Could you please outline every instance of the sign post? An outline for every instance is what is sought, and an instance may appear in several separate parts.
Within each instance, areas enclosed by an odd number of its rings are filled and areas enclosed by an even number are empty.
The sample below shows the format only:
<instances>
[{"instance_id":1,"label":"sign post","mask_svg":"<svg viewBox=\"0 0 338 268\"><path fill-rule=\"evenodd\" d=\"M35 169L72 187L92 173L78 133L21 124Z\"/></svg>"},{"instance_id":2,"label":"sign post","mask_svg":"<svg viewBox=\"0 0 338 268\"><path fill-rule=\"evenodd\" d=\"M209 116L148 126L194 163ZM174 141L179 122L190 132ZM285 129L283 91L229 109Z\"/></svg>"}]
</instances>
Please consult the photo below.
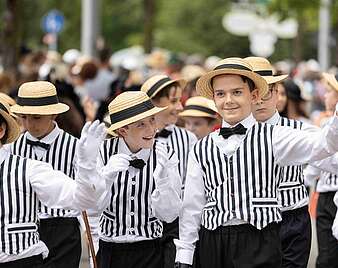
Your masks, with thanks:
<instances>
[{"instance_id":1,"label":"sign post","mask_svg":"<svg viewBox=\"0 0 338 268\"><path fill-rule=\"evenodd\" d=\"M50 38L48 39L52 41L48 43L49 47L49 50L57 50L58 36L59 32L61 32L63 28L64 24L64 18L63 14L59 11L54 9L47 13L41 20L41 26L43 30L47 35L50 35L54 38Z\"/></svg>"}]
</instances>

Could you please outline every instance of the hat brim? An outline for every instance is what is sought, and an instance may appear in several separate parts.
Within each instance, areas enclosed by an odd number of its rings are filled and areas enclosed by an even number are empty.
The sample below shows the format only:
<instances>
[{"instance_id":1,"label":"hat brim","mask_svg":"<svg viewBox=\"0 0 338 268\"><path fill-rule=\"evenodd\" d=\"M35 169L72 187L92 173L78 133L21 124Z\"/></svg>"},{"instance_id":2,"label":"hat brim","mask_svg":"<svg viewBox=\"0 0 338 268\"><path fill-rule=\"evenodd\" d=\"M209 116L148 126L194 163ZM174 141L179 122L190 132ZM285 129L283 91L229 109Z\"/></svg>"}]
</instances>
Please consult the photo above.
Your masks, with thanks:
<instances>
[{"instance_id":1,"label":"hat brim","mask_svg":"<svg viewBox=\"0 0 338 268\"><path fill-rule=\"evenodd\" d=\"M323 75L322 73L323 77L327 83L337 91L338 91L338 83L334 77L334 76L327 73L323 73Z\"/></svg>"},{"instance_id":2,"label":"hat brim","mask_svg":"<svg viewBox=\"0 0 338 268\"><path fill-rule=\"evenodd\" d=\"M20 127L14 118L9 114L2 110L0 110L0 113L1 115L5 120L7 124L7 128L6 130L7 134L7 138L5 144L11 143L15 141L16 141L20 134Z\"/></svg>"},{"instance_id":3,"label":"hat brim","mask_svg":"<svg viewBox=\"0 0 338 268\"><path fill-rule=\"evenodd\" d=\"M65 112L69 110L69 106L65 104L61 103L57 103L57 104L46 105L42 106L23 106L16 104L12 106L11 107L11 112L18 114L22 114L39 115L51 115L60 114Z\"/></svg>"},{"instance_id":4,"label":"hat brim","mask_svg":"<svg viewBox=\"0 0 338 268\"><path fill-rule=\"evenodd\" d=\"M217 114L213 115L212 115L208 113L196 110L186 110L180 113L179 114L180 117L205 117L212 118L216 119L217 118Z\"/></svg>"},{"instance_id":5,"label":"hat brim","mask_svg":"<svg viewBox=\"0 0 338 268\"><path fill-rule=\"evenodd\" d=\"M212 78L213 78L219 75L224 75L228 74L237 75L241 75L246 77L250 79L254 82L255 86L258 90L260 96L264 96L268 91L268 86L266 81L259 75L251 71L227 68L228 69L222 69L211 71L205 74L199 78L196 85L196 89L198 94L205 97L209 99L213 99L213 89L211 83Z\"/></svg>"},{"instance_id":6,"label":"hat brim","mask_svg":"<svg viewBox=\"0 0 338 268\"><path fill-rule=\"evenodd\" d=\"M149 98L153 98L155 96L164 88L172 84L177 83L178 83L181 89L184 90L185 86L186 88L187 82L183 79L175 79L177 80L172 80L167 82L162 85L155 91L154 92L150 97L149 95Z\"/></svg>"},{"instance_id":7,"label":"hat brim","mask_svg":"<svg viewBox=\"0 0 338 268\"><path fill-rule=\"evenodd\" d=\"M268 84L272 84L279 83L287 79L288 77L288 75L280 75L276 76L262 76L265 80L267 83Z\"/></svg>"},{"instance_id":8,"label":"hat brim","mask_svg":"<svg viewBox=\"0 0 338 268\"><path fill-rule=\"evenodd\" d=\"M111 125L110 126L107 130L108 133L112 135L116 135L115 130L116 130L127 125L131 124L148 117L156 114L168 108L166 107L155 107L145 112L138 114L137 115L124 120L123 120Z\"/></svg>"}]
</instances>

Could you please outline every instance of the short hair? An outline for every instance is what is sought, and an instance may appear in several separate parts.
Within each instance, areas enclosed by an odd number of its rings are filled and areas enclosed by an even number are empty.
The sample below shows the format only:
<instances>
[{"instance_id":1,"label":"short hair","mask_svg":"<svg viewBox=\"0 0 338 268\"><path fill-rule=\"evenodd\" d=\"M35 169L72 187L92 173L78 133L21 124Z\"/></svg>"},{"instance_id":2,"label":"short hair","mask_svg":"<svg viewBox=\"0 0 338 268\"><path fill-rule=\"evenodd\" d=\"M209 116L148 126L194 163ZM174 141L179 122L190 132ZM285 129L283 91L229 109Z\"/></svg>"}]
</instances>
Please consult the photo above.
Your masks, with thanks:
<instances>
[{"instance_id":1,"label":"short hair","mask_svg":"<svg viewBox=\"0 0 338 268\"><path fill-rule=\"evenodd\" d=\"M1 114L0 117L0 125L2 125L4 123L6 126L6 130L4 135L0 140L2 145L5 144L6 144L8 136L8 126L7 122Z\"/></svg>"},{"instance_id":2,"label":"short hair","mask_svg":"<svg viewBox=\"0 0 338 268\"><path fill-rule=\"evenodd\" d=\"M177 82L173 82L175 83L172 83L163 88L152 98L154 101L158 101L159 99L163 97L167 97L169 98L170 89L173 87L179 87L179 84Z\"/></svg>"},{"instance_id":3,"label":"short hair","mask_svg":"<svg viewBox=\"0 0 338 268\"><path fill-rule=\"evenodd\" d=\"M251 92L256 88L255 83L249 78L243 75L239 75L244 83L247 83L250 91ZM215 76L211 79L211 85L213 85L213 82L214 78L218 77L219 76L221 75L217 75Z\"/></svg>"}]
</instances>

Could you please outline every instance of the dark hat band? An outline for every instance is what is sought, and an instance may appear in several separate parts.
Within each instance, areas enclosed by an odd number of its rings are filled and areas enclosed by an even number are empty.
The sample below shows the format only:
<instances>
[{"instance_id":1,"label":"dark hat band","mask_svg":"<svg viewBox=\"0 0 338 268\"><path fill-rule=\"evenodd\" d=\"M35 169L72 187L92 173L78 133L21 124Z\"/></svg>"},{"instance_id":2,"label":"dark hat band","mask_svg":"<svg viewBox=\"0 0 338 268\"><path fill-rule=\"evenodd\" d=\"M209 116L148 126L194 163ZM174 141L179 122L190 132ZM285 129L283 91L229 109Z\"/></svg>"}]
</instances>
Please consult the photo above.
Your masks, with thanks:
<instances>
[{"instance_id":1,"label":"dark hat band","mask_svg":"<svg viewBox=\"0 0 338 268\"><path fill-rule=\"evenodd\" d=\"M251 69L245 66L237 64L223 64L218 66L217 67L213 69L215 70L226 69L236 69L241 70L252 71Z\"/></svg>"},{"instance_id":2,"label":"dark hat band","mask_svg":"<svg viewBox=\"0 0 338 268\"><path fill-rule=\"evenodd\" d=\"M207 108L208 107L204 107L197 105L188 105L184 107L184 111L189 110L196 110L201 111L207 113L211 115L216 115L216 112L211 109Z\"/></svg>"},{"instance_id":3,"label":"dark hat band","mask_svg":"<svg viewBox=\"0 0 338 268\"><path fill-rule=\"evenodd\" d=\"M34 98L18 97L17 100L17 104L21 106L43 106L47 105L58 104L59 102L57 95L53 95L53 96L42 97Z\"/></svg>"},{"instance_id":4,"label":"dark hat band","mask_svg":"<svg viewBox=\"0 0 338 268\"><path fill-rule=\"evenodd\" d=\"M261 70L259 71L253 71L256 73L262 76L273 76L273 74L272 70Z\"/></svg>"},{"instance_id":5,"label":"dark hat band","mask_svg":"<svg viewBox=\"0 0 338 268\"><path fill-rule=\"evenodd\" d=\"M110 115L111 124L114 124L130 118L142 113L146 112L156 107L152 104L151 100L148 100L144 102L128 108L117 112Z\"/></svg>"},{"instance_id":6,"label":"dark hat band","mask_svg":"<svg viewBox=\"0 0 338 268\"><path fill-rule=\"evenodd\" d=\"M4 111L9 114L9 112L5 106L1 103L0 104L0 109Z\"/></svg>"},{"instance_id":7,"label":"dark hat band","mask_svg":"<svg viewBox=\"0 0 338 268\"><path fill-rule=\"evenodd\" d=\"M170 81L174 81L172 80L168 77L167 77L165 78L164 78L155 83L148 91L147 94L149 97L153 97L152 96L156 91L159 88L164 84Z\"/></svg>"}]
</instances>

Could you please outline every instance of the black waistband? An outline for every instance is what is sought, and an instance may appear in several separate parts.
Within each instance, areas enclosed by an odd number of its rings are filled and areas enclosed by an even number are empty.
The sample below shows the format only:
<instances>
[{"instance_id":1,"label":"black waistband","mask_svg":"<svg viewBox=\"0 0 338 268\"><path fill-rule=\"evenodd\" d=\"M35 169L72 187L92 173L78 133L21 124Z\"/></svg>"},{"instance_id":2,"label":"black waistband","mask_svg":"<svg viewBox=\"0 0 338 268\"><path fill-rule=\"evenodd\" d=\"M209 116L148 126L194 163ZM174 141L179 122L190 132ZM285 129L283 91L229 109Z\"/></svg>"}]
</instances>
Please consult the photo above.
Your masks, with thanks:
<instances>
[{"instance_id":1,"label":"black waistband","mask_svg":"<svg viewBox=\"0 0 338 268\"><path fill-rule=\"evenodd\" d=\"M29 266L36 267L33 265L36 265L38 261L41 261L41 265L43 259L41 254L39 255L37 255L13 261L10 262L0 263L0 268L2 268L21 267L22 265L26 267L31 267Z\"/></svg>"},{"instance_id":2,"label":"black waistband","mask_svg":"<svg viewBox=\"0 0 338 268\"><path fill-rule=\"evenodd\" d=\"M206 233L223 234L230 235L236 233L244 233L253 232L262 231L279 228L279 224L277 222L273 222L269 224L261 230L258 229L254 226L250 224L231 225L227 226L220 226L214 230L209 230L203 227L202 225L201 230L201 231Z\"/></svg>"},{"instance_id":3,"label":"black waistband","mask_svg":"<svg viewBox=\"0 0 338 268\"><path fill-rule=\"evenodd\" d=\"M101 240L99 240L99 246L100 248L104 247L109 249L110 250L141 250L144 248L152 248L159 247L160 245L160 240L158 237L157 239L147 240L130 243L120 243L108 242Z\"/></svg>"},{"instance_id":4,"label":"black waistband","mask_svg":"<svg viewBox=\"0 0 338 268\"><path fill-rule=\"evenodd\" d=\"M79 224L78 219L75 217L54 217L50 218L40 219L40 224L57 225L63 224L61 225L70 224Z\"/></svg>"},{"instance_id":5,"label":"black waistband","mask_svg":"<svg viewBox=\"0 0 338 268\"><path fill-rule=\"evenodd\" d=\"M290 216L295 214L297 215L301 213L308 213L308 206L306 206L308 205L304 206L300 208L284 211L282 213L282 218L285 217Z\"/></svg>"}]
</instances>

